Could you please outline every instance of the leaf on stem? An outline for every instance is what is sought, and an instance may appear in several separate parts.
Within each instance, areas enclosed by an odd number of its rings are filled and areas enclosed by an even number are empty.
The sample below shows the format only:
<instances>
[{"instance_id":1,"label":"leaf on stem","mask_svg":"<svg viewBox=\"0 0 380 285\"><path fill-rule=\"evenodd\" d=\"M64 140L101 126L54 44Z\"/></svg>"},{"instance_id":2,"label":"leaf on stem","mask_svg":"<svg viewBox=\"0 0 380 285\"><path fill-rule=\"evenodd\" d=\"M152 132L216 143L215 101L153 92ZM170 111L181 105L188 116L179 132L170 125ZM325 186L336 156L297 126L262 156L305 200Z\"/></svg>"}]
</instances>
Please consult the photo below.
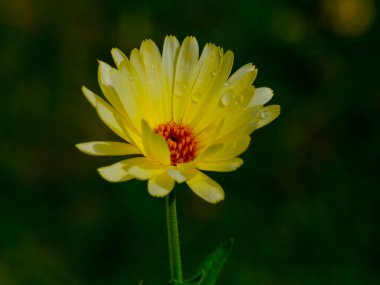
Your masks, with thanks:
<instances>
[{"instance_id":1,"label":"leaf on stem","mask_svg":"<svg viewBox=\"0 0 380 285\"><path fill-rule=\"evenodd\" d=\"M191 279L183 281L173 280L169 282L169 285L215 285L219 274L222 267L228 256L231 251L233 244L233 238L223 243L210 254L208 256L204 261L196 272L196 273Z\"/></svg>"}]
</instances>

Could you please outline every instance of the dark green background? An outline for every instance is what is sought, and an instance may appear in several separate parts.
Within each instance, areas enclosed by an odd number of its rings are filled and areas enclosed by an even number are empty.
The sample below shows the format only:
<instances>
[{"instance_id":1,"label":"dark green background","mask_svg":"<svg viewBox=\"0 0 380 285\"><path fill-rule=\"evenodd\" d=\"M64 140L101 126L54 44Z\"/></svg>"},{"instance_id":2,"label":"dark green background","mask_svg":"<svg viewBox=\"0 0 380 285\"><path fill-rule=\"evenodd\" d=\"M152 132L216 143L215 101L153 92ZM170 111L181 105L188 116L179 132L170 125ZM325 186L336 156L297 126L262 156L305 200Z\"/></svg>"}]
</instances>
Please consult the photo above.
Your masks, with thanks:
<instances>
[{"instance_id":1,"label":"dark green background","mask_svg":"<svg viewBox=\"0 0 380 285\"><path fill-rule=\"evenodd\" d=\"M289 1L260 0L198 1L61 1L1 0L0 5L0 122L1 126L0 155L0 285L86 284L101 285L137 284L141 278L146 285L165 284L169 280L164 200L149 197L145 182L135 181L118 184L107 183L97 175L96 168L116 162L118 158L87 157L73 147L80 141L117 139L101 122L79 90L82 84L97 92L97 58L111 63L110 49L116 46L128 53L144 39L151 38L161 47L166 34L175 34L181 42L186 35L195 35L201 46L211 41L235 52L235 68L252 61L260 70L255 86L267 86L275 89L275 98L270 102L282 105L282 114L276 121L254 134L251 146L243 156L245 163L237 172L211 175L225 188L226 200L215 206L202 201L185 188L179 188L179 210L184 269L188 275L197 263L221 241L235 236L235 246L218 283L239 285L380 284L379 267L379 172L380 48L378 12L372 0Z\"/></svg>"}]
</instances>

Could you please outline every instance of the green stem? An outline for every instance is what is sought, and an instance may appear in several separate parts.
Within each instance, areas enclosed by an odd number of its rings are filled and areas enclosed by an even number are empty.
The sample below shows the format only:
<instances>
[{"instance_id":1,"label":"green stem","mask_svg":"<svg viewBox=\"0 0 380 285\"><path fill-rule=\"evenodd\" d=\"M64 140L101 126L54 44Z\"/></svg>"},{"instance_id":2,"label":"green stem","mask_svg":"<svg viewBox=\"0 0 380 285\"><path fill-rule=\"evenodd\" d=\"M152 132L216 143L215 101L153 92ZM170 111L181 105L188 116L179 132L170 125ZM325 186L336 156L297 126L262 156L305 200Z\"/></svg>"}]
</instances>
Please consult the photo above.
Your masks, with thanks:
<instances>
[{"instance_id":1,"label":"green stem","mask_svg":"<svg viewBox=\"0 0 380 285\"><path fill-rule=\"evenodd\" d=\"M182 268L180 250L180 246L179 237L177 216L176 203L176 190L174 189L166 198L166 208L167 226L168 234L169 254L170 264L171 278L174 280L183 281L182 272Z\"/></svg>"}]
</instances>

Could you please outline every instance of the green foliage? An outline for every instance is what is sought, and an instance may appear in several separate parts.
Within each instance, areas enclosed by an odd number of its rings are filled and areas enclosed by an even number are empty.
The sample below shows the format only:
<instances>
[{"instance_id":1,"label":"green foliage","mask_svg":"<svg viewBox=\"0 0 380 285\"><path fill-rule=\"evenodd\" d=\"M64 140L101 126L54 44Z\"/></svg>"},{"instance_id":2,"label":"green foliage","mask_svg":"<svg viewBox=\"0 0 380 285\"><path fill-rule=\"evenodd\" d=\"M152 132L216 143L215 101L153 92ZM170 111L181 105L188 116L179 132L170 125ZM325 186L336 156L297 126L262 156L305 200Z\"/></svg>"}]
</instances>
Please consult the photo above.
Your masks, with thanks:
<instances>
[{"instance_id":1,"label":"green foliage","mask_svg":"<svg viewBox=\"0 0 380 285\"><path fill-rule=\"evenodd\" d=\"M231 239L226 242L222 244L218 247L210 254L207 257L199 267L193 277L189 279L184 281L180 281L172 280L168 285L212 285L216 284L217 279L219 275L221 269L231 251L233 244L233 239Z\"/></svg>"}]
</instances>

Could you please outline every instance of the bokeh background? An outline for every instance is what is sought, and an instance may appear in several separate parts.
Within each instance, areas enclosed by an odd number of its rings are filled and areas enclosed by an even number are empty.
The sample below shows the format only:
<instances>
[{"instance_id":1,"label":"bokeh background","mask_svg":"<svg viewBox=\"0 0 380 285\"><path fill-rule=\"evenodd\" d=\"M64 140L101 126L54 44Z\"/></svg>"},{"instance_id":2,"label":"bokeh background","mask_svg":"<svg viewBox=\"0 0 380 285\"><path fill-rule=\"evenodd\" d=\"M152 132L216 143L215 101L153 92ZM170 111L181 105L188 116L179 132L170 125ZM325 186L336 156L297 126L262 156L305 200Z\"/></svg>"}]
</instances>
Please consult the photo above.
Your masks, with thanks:
<instances>
[{"instance_id":1,"label":"bokeh background","mask_svg":"<svg viewBox=\"0 0 380 285\"><path fill-rule=\"evenodd\" d=\"M96 1L0 0L0 132L0 285L123 284L166 284L169 279L164 200L149 197L145 182L134 181L120 184L107 183L98 176L95 168L116 162L117 158L89 157L76 150L73 145L82 141L118 139L102 123L81 93L82 84L97 92L97 58L111 63L110 49L116 46L128 53L146 38L152 38L161 48L165 35L174 34L182 41L186 35L195 35L201 46L211 41L235 52L235 68L252 61L260 70L255 86L268 86L276 90L272 103L282 105L282 114L276 121L253 134L253 144L243 156L246 164L234 173L210 174L224 186L227 200L217 205L206 204L185 188L179 188L179 210L184 269L187 275L218 243L235 236L235 246L217 284L251 285L380 284L379 179L380 67L379 8L374 0L277 1L273 0L181 1Z\"/></svg>"}]
</instances>

